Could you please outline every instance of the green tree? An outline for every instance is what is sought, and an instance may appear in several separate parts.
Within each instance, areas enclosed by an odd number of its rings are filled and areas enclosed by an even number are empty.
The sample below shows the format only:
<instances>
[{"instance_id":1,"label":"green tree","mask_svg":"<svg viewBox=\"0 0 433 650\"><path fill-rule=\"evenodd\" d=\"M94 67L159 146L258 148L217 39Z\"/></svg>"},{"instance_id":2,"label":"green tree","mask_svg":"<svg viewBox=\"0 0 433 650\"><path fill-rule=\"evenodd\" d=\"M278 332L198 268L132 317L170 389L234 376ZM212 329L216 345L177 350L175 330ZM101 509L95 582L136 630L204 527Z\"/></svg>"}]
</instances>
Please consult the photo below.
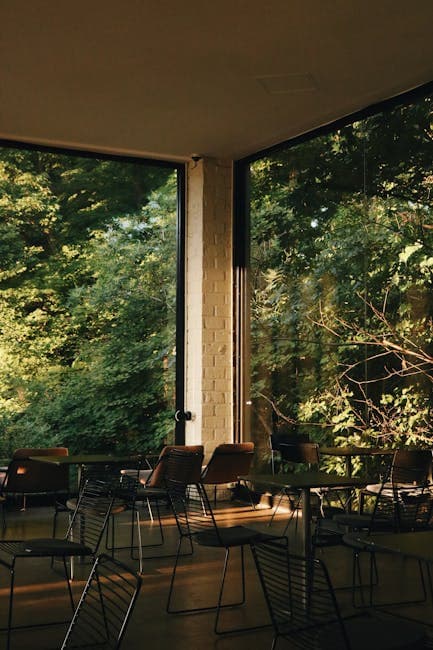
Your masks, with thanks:
<instances>
[{"instance_id":1,"label":"green tree","mask_svg":"<svg viewBox=\"0 0 433 650\"><path fill-rule=\"evenodd\" d=\"M252 430L271 429L282 415L297 430L303 421L320 438L341 435L345 426L348 440L351 432L369 436L393 427L399 433L410 421L412 430L429 436L425 408L431 397L432 253L432 210L431 197L433 158L432 99L428 97L412 105L399 107L311 140L254 163L251 170L252 391L257 420ZM409 347L423 349L423 360L416 368L410 360ZM417 424L410 415L416 402L423 419ZM389 398L393 399L392 417L385 417ZM383 345L384 340L400 344L399 351Z\"/></svg>"},{"instance_id":2,"label":"green tree","mask_svg":"<svg viewBox=\"0 0 433 650\"><path fill-rule=\"evenodd\" d=\"M176 193L175 178L170 170L136 163L18 150L4 149L0 158L0 228L3 236L0 269L0 397L4 446L66 443L73 450L100 450L151 447L168 434L172 406L174 351L174 318Z\"/></svg>"}]
</instances>

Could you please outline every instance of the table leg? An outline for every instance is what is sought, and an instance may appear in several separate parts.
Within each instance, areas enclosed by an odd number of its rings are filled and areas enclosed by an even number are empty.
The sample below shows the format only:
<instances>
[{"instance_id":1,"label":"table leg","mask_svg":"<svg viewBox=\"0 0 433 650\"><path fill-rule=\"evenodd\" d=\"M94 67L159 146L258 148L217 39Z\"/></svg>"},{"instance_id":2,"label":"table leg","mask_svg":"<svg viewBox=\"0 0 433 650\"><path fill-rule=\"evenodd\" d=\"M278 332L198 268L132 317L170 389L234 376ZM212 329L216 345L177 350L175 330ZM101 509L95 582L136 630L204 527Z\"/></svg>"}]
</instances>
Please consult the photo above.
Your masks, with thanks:
<instances>
[{"instance_id":1,"label":"table leg","mask_svg":"<svg viewBox=\"0 0 433 650\"><path fill-rule=\"evenodd\" d=\"M312 557L312 546L311 523L311 507L310 488L304 488L302 491L302 515L303 545L303 555L307 558Z\"/></svg>"},{"instance_id":2,"label":"table leg","mask_svg":"<svg viewBox=\"0 0 433 650\"><path fill-rule=\"evenodd\" d=\"M346 499L345 508L346 512L351 513L352 509L352 491L350 490L346 492ZM350 455L346 456L346 474L348 477L352 477L352 458Z\"/></svg>"},{"instance_id":3,"label":"table leg","mask_svg":"<svg viewBox=\"0 0 433 650\"><path fill-rule=\"evenodd\" d=\"M303 555L307 560L311 560L313 557L312 541L311 526L311 493L310 488L304 488L302 491L302 516L303 520L302 524L303 534ZM310 609L312 580L313 576L311 563L307 562L306 573L304 577L305 581L303 593L301 597L303 605L307 611Z\"/></svg>"}]
</instances>

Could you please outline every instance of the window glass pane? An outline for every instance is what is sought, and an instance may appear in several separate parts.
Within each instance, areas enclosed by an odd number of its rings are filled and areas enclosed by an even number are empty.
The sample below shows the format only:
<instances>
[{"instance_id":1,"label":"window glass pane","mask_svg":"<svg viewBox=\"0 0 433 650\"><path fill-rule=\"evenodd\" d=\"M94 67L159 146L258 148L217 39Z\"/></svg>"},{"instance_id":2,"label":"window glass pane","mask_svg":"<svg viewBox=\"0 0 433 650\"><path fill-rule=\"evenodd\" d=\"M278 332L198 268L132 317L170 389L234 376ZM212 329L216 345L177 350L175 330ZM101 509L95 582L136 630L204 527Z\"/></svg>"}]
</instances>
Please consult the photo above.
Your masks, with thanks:
<instances>
[{"instance_id":1,"label":"window glass pane","mask_svg":"<svg viewBox=\"0 0 433 650\"><path fill-rule=\"evenodd\" d=\"M73 451L134 451L158 447L171 434L174 405L176 247L176 174L173 170L138 162L18 149L4 148L0 152L0 387L0 437L6 455L19 446L66 445Z\"/></svg>"},{"instance_id":2,"label":"window glass pane","mask_svg":"<svg viewBox=\"0 0 433 650\"><path fill-rule=\"evenodd\" d=\"M429 96L407 106L401 106L305 142L258 161L251 166L251 356L252 433L264 454L268 435L282 424L293 433L308 432L312 438L324 443L389 443L405 441L422 444L432 434L429 415L432 382L433 236L433 152L432 101Z\"/></svg>"}]
</instances>

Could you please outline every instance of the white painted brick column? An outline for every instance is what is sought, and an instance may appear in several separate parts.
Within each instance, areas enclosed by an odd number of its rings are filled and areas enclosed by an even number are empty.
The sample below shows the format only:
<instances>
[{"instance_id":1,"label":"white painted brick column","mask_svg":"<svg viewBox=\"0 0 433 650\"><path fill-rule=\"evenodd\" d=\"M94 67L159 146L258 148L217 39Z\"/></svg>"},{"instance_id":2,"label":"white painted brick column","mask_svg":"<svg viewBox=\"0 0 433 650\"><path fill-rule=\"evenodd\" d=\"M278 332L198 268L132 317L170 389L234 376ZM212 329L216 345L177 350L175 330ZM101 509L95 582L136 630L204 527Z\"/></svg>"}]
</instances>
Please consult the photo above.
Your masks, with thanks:
<instances>
[{"instance_id":1,"label":"white painted brick column","mask_svg":"<svg viewBox=\"0 0 433 650\"><path fill-rule=\"evenodd\" d=\"M216 445L223 442L232 442L233 430L233 322L232 233L232 162L211 159L204 159L189 165L187 177L187 230L186 253L186 386L185 407L193 413L193 420L186 423L186 444L204 444L207 458Z\"/></svg>"}]
</instances>

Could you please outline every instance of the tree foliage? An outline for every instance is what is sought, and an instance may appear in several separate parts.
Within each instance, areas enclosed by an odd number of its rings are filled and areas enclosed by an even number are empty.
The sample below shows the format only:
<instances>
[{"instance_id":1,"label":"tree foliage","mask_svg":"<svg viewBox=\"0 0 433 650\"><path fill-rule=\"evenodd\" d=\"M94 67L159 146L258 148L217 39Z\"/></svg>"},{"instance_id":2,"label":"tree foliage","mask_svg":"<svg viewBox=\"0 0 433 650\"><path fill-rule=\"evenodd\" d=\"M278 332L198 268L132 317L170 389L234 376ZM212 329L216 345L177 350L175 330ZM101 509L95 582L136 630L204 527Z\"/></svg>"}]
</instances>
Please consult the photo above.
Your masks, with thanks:
<instances>
[{"instance_id":1,"label":"tree foliage","mask_svg":"<svg viewBox=\"0 0 433 650\"><path fill-rule=\"evenodd\" d=\"M375 437L423 439L431 437L430 408L433 375L432 338L433 221L431 192L433 181L432 99L428 96L411 105L397 107L260 160L251 167L251 285L253 430L270 432L282 418L296 430L306 425L318 440L345 439L361 443ZM414 350L420 355L415 364Z\"/></svg>"},{"instance_id":2,"label":"tree foliage","mask_svg":"<svg viewBox=\"0 0 433 650\"><path fill-rule=\"evenodd\" d=\"M0 224L1 234L0 279L0 400L2 415L0 423L5 452L17 446L65 444L73 451L117 451L152 448L170 433L173 395L175 284L176 216L176 181L170 170L137 163L10 149L0 152Z\"/></svg>"}]
</instances>

